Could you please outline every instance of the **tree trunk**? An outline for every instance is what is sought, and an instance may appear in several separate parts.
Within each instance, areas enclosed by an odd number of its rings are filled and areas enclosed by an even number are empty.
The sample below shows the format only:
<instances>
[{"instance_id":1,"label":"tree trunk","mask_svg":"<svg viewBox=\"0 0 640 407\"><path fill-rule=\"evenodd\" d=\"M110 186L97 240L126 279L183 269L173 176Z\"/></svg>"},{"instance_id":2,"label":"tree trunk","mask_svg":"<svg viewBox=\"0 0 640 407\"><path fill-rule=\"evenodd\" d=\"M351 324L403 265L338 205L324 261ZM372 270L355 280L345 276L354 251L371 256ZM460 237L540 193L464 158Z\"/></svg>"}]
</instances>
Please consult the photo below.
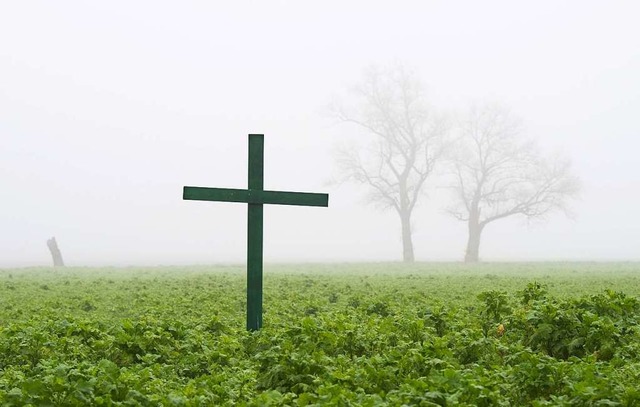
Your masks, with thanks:
<instances>
[{"instance_id":1,"label":"tree trunk","mask_svg":"<svg viewBox=\"0 0 640 407\"><path fill-rule=\"evenodd\" d=\"M483 229L483 225L479 224L476 219L475 223L471 218L469 221L468 228L469 229L467 247L465 255L465 263L475 263L479 261L479 250L481 235Z\"/></svg>"},{"instance_id":2,"label":"tree trunk","mask_svg":"<svg viewBox=\"0 0 640 407\"><path fill-rule=\"evenodd\" d=\"M400 213L402 229L403 258L403 262L408 263L414 262L414 253L412 240L411 221L411 215L409 211L405 210Z\"/></svg>"},{"instance_id":3,"label":"tree trunk","mask_svg":"<svg viewBox=\"0 0 640 407\"><path fill-rule=\"evenodd\" d=\"M64 267L64 264L61 253L58 247L55 237L51 237L53 238L47 240L47 245L51 253L53 259L54 267Z\"/></svg>"}]
</instances>

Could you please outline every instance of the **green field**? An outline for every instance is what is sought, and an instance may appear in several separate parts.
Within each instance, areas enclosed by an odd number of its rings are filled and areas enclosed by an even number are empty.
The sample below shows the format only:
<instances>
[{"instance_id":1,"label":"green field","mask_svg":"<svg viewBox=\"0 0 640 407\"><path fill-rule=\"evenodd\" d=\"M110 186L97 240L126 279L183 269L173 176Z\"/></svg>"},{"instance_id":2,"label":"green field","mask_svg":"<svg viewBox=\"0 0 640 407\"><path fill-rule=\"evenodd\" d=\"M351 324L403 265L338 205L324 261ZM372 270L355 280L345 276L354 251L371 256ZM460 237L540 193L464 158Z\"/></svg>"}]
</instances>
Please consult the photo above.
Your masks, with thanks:
<instances>
[{"instance_id":1,"label":"green field","mask_svg":"<svg viewBox=\"0 0 640 407\"><path fill-rule=\"evenodd\" d=\"M408 266L395 264L265 265L264 330L252 333L245 332L245 282L243 266L135 268L0 269L0 405L186 405L425 405L524 405L640 406L640 263L553 263L464 265L429 263Z\"/></svg>"}]
</instances>

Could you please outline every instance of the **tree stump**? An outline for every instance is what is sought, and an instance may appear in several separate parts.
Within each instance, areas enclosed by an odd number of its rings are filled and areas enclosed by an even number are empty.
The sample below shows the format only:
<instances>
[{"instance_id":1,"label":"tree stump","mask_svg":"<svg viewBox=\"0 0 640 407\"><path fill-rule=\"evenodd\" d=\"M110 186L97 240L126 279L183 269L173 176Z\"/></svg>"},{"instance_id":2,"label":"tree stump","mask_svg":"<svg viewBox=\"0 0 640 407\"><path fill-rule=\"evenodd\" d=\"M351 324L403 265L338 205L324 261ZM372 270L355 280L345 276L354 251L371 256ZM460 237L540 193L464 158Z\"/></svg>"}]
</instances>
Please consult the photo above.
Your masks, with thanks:
<instances>
[{"instance_id":1,"label":"tree stump","mask_svg":"<svg viewBox=\"0 0 640 407\"><path fill-rule=\"evenodd\" d=\"M55 237L51 237L53 238L47 240L47 245L51 253L53 259L54 267L64 267L64 264L61 253L58 247Z\"/></svg>"}]
</instances>

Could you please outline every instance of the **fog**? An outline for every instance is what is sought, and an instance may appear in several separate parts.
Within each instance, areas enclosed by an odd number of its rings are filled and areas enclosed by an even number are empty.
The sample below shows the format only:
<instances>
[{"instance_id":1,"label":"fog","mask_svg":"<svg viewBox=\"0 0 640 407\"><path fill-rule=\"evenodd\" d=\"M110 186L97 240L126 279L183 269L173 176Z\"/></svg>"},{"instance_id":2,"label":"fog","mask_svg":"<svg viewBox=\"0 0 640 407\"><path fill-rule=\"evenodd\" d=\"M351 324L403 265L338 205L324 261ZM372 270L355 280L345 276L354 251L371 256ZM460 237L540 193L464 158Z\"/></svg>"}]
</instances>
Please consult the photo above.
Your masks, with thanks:
<instances>
[{"instance_id":1,"label":"fog","mask_svg":"<svg viewBox=\"0 0 640 407\"><path fill-rule=\"evenodd\" d=\"M640 260L640 169L636 159L640 146L640 4L633 1L558 1L302 2L154 2L8 1L0 3L0 267L47 265L52 262L45 241L55 235L67 265L140 265L244 262L246 249L246 204L182 201L183 185L247 188L247 133L265 133L265 189L330 193L329 208L265 206L265 260L270 262L309 261L392 261L401 259L400 225L396 213L380 211L365 203L366 189L356 184L336 184L335 146L363 134L326 116L326 106L335 99L349 101L347 90L362 78L364 68L400 63L414 71L426 85L430 104L451 112L478 101L498 101L522 118L528 136L536 137L545 151L560 151L572 159L574 172L582 178L582 196L570 204L573 216L555 215L540 223L511 218L490 224L483 235L481 254L483 260ZM434 179L413 218L416 259L420 261L460 260L464 256L466 225L444 214L448 193Z\"/></svg>"}]
</instances>

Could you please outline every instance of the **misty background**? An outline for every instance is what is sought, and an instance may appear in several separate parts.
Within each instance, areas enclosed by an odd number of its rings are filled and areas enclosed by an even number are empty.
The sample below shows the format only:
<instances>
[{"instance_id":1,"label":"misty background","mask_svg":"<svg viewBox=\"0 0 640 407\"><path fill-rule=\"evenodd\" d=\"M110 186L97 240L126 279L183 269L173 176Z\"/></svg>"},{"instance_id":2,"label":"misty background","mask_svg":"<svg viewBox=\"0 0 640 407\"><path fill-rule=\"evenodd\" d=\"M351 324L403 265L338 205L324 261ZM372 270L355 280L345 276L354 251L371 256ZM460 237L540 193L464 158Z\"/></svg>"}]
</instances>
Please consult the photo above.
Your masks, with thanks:
<instances>
[{"instance_id":1,"label":"misty background","mask_svg":"<svg viewBox=\"0 0 640 407\"><path fill-rule=\"evenodd\" d=\"M45 240L55 235L67 265L139 265L244 262L246 254L246 204L182 201L183 185L247 188L247 133L265 133L265 189L330 193L329 209L265 205L265 260L270 261L381 261L401 259L400 225L396 214L366 205L363 186L328 182L338 176L334 156L337 145L363 133L326 115L326 106L335 99L349 102L348 88L361 80L365 68L400 63L414 71L427 87L427 98L434 107L453 112L474 102L495 101L510 107L545 151L560 151L572 160L574 173L582 179L582 196L571 204L573 218L558 214L539 224L512 217L490 225L482 235L482 260L639 260L640 151L640 3L630 1L511 2L507 1L351 2L128 2L34 1L0 3L0 267L46 265L52 263ZM433 179L413 218L416 260L462 260L466 241L466 225L444 214L449 194Z\"/></svg>"}]
</instances>

